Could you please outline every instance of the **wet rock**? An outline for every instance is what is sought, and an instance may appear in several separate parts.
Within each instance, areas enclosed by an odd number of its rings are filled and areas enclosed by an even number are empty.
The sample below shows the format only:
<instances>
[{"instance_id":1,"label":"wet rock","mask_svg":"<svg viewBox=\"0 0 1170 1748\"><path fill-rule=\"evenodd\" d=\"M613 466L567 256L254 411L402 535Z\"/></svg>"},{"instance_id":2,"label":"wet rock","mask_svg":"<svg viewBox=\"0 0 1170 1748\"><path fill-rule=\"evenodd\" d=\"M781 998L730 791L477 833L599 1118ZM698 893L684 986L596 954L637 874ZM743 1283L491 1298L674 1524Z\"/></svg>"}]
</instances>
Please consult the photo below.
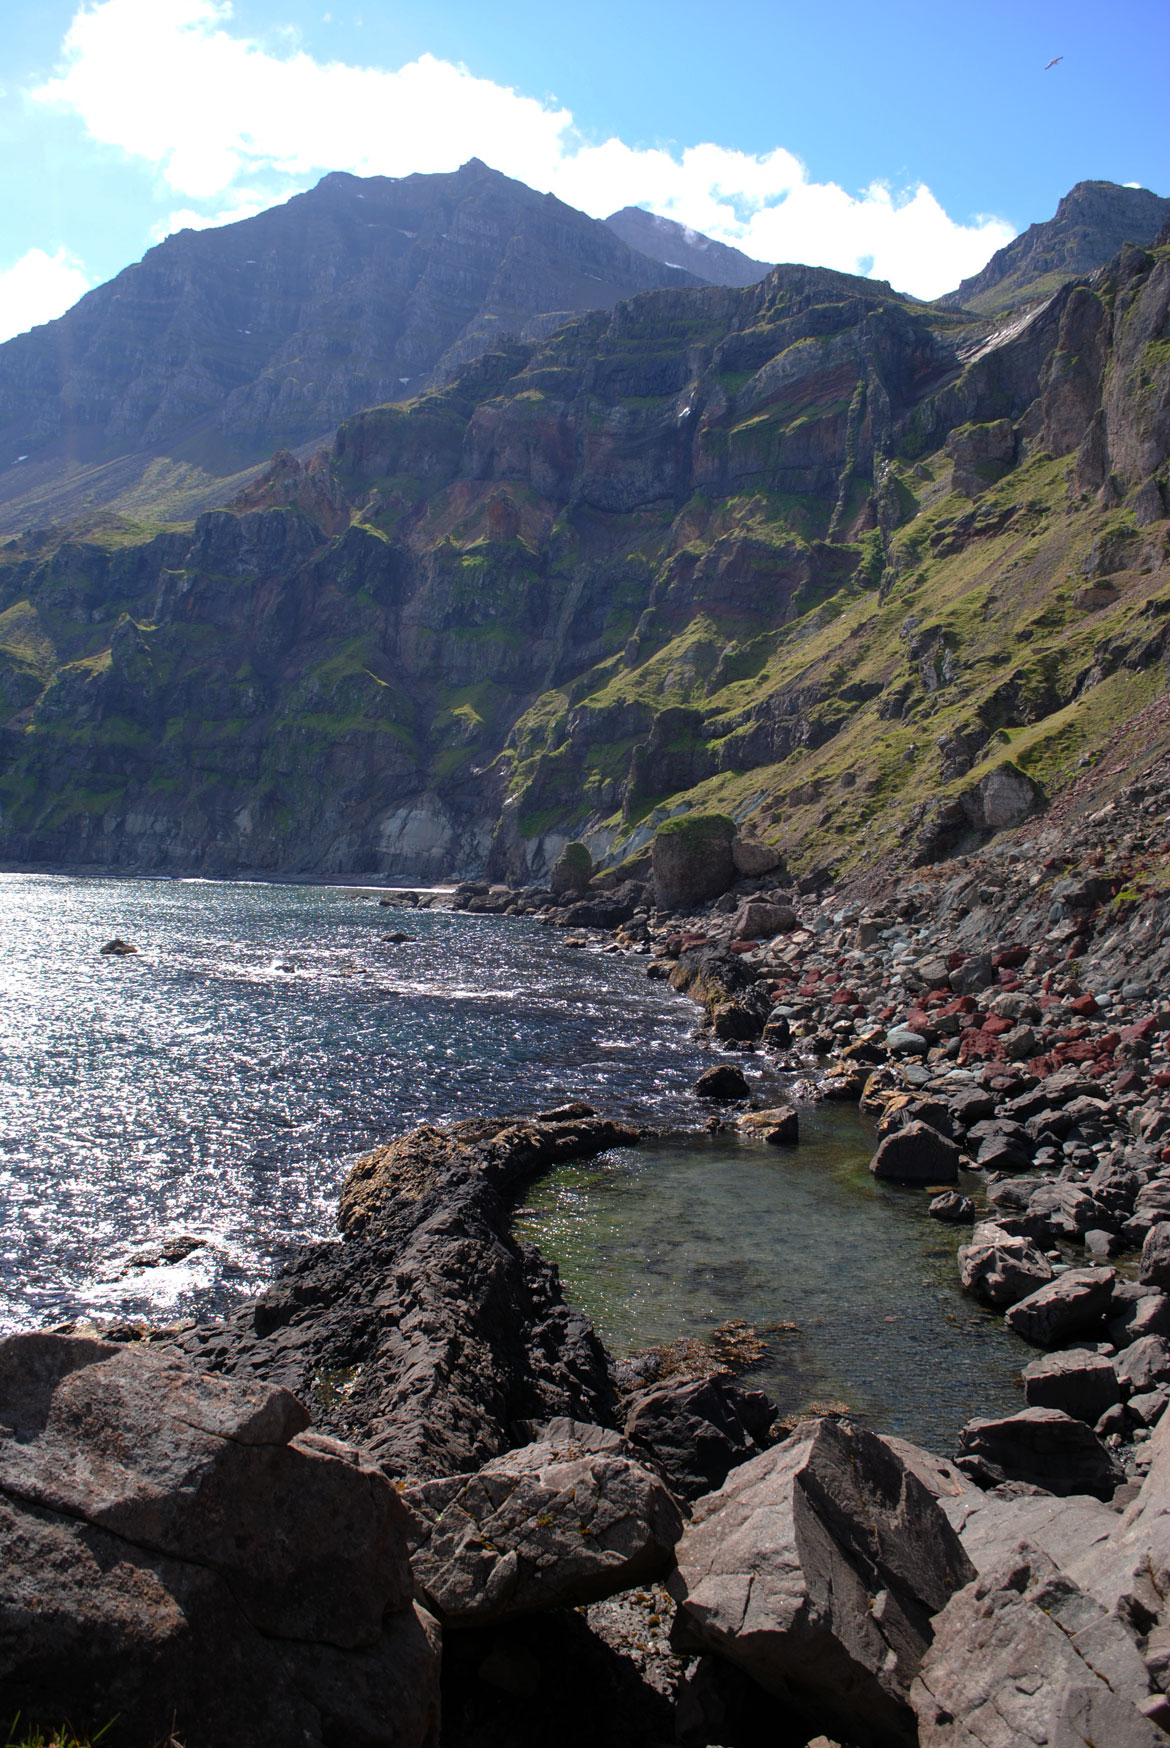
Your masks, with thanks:
<instances>
[{"instance_id":1,"label":"wet rock","mask_svg":"<svg viewBox=\"0 0 1170 1748\"><path fill-rule=\"evenodd\" d=\"M763 1391L749 1388L729 1373L715 1374L706 1378L685 1380L638 1393L629 1399L625 1427L626 1437L636 1449L644 1450L678 1497L690 1501L721 1486L733 1468L758 1455L769 1443L768 1433L775 1415L775 1406Z\"/></svg>"},{"instance_id":2,"label":"wet rock","mask_svg":"<svg viewBox=\"0 0 1170 1748\"><path fill-rule=\"evenodd\" d=\"M112 956L119 957L137 954L138 948L134 945L116 937L100 947L99 953L104 956Z\"/></svg>"},{"instance_id":3,"label":"wet rock","mask_svg":"<svg viewBox=\"0 0 1170 1748\"><path fill-rule=\"evenodd\" d=\"M1051 1347L1095 1329L1109 1312L1116 1275L1112 1268L1089 1268L1066 1271L1012 1306L1007 1313L1005 1321L1014 1332L1035 1345Z\"/></svg>"},{"instance_id":4,"label":"wet rock","mask_svg":"<svg viewBox=\"0 0 1170 1748\"><path fill-rule=\"evenodd\" d=\"M799 1140L799 1120L797 1110L791 1106L782 1106L742 1115L737 1121L737 1128L746 1133L758 1135L769 1143L775 1145L795 1145Z\"/></svg>"},{"instance_id":5,"label":"wet rock","mask_svg":"<svg viewBox=\"0 0 1170 1748\"><path fill-rule=\"evenodd\" d=\"M808 1729L862 1745L914 1744L915 1724L907 1702L909 1686L930 1638L930 1619L975 1572L931 1492L883 1440L853 1423L820 1420L774 1449L734 1470L720 1490L701 1500L677 1550L678 1572L671 1584L680 1605L676 1636L682 1649L711 1651L733 1663L808 1722Z\"/></svg>"},{"instance_id":6,"label":"wet rock","mask_svg":"<svg viewBox=\"0 0 1170 1748\"><path fill-rule=\"evenodd\" d=\"M716 1037L723 1041L751 1041L761 1035L761 1021L758 1013L742 1002L729 1001L715 1004L711 1011L712 1028Z\"/></svg>"},{"instance_id":7,"label":"wet rock","mask_svg":"<svg viewBox=\"0 0 1170 1748\"><path fill-rule=\"evenodd\" d=\"M1107 1501L1124 1479L1124 1472L1090 1427L1055 1408L1031 1407L997 1419L975 1418L961 1429L956 1466L981 1486L990 1487L1017 1481L1062 1496L1086 1492Z\"/></svg>"},{"instance_id":8,"label":"wet rock","mask_svg":"<svg viewBox=\"0 0 1170 1748\"><path fill-rule=\"evenodd\" d=\"M731 1064L720 1064L705 1071L694 1084L693 1090L698 1097L717 1102L734 1102L751 1098L751 1089L742 1071Z\"/></svg>"},{"instance_id":9,"label":"wet rock","mask_svg":"<svg viewBox=\"0 0 1170 1748\"><path fill-rule=\"evenodd\" d=\"M400 1489L411 1520L409 1535L414 1576L420 1600L446 1625L478 1626L543 1609L572 1607L615 1594L664 1575L683 1522L672 1496L656 1475L634 1460L614 1432L561 1419L552 1423L538 1441L493 1460L476 1473L434 1480Z\"/></svg>"},{"instance_id":10,"label":"wet rock","mask_svg":"<svg viewBox=\"0 0 1170 1748\"><path fill-rule=\"evenodd\" d=\"M870 1164L870 1171L876 1177L906 1182L946 1184L957 1181L960 1150L955 1144L924 1123L912 1121L889 1135L882 1141Z\"/></svg>"},{"instance_id":11,"label":"wet rock","mask_svg":"<svg viewBox=\"0 0 1170 1748\"><path fill-rule=\"evenodd\" d=\"M1100 1417L1122 1397L1118 1377L1110 1358L1093 1353L1075 1350L1065 1350L1033 1360L1023 1370L1025 1401L1029 1407L1055 1408L1094 1427Z\"/></svg>"},{"instance_id":12,"label":"wet rock","mask_svg":"<svg viewBox=\"0 0 1170 1748\"><path fill-rule=\"evenodd\" d=\"M0 1341L0 1421L15 1434L0 1443L0 1541L6 1576L0 1603L0 1687L25 1728L69 1718L77 1730L98 1730L117 1715L120 1740L144 1748L180 1730L188 1741L286 1746L290 1740L358 1740L391 1748L432 1742L437 1728L438 1646L434 1623L413 1608L403 1509L385 1475L354 1450L305 1431L308 1414L285 1390L206 1377L150 1348L35 1333Z\"/></svg>"},{"instance_id":13,"label":"wet rock","mask_svg":"<svg viewBox=\"0 0 1170 1748\"><path fill-rule=\"evenodd\" d=\"M1040 1548L1025 1542L956 1596L934 1622L934 1641L924 1657L910 1696L918 1719L920 1748L1017 1748L1017 1744L1049 1743L1054 1748L1096 1743L1114 1748L1158 1748L1161 1732L1141 1713L1150 1685L1141 1657L1122 1624L1073 1582Z\"/></svg>"},{"instance_id":14,"label":"wet rock","mask_svg":"<svg viewBox=\"0 0 1170 1748\"><path fill-rule=\"evenodd\" d=\"M1051 1264L1028 1238L1009 1234L995 1223L987 1222L976 1227L969 1245L961 1247L958 1254L960 1278L964 1289L981 1303L997 1309L1012 1306L1054 1278Z\"/></svg>"},{"instance_id":15,"label":"wet rock","mask_svg":"<svg viewBox=\"0 0 1170 1748\"><path fill-rule=\"evenodd\" d=\"M927 1210L930 1217L947 1224L973 1224L975 1220L975 1204L970 1198L960 1194L956 1191L947 1191L932 1199Z\"/></svg>"}]
</instances>

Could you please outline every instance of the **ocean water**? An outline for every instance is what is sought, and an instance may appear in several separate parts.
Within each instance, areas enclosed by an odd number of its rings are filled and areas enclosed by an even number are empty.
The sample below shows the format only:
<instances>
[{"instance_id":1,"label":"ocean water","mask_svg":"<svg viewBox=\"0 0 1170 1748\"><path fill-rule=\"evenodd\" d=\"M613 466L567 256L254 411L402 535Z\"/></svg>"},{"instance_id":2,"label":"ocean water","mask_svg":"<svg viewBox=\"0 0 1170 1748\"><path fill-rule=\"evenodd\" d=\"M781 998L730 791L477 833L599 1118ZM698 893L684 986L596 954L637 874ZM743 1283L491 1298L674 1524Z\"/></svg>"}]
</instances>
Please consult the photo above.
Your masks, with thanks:
<instances>
[{"instance_id":1,"label":"ocean water","mask_svg":"<svg viewBox=\"0 0 1170 1748\"><path fill-rule=\"evenodd\" d=\"M708 1136L690 1084L711 1059L694 1041L695 1007L645 976L645 960L566 948L563 936L528 920L382 908L367 890L235 882L120 880L0 873L0 1329L36 1327L83 1315L156 1318L215 1311L262 1286L296 1243L333 1235L338 1188L354 1156L419 1122L537 1110L572 1098L685 1135L568 1168L532 1189L521 1229L560 1264L570 1290L617 1352L709 1329L729 1317L796 1322L798 1332L776 1338L766 1380L787 1405L838 1397L884 1424L943 1445L967 1414L1014 1400L1021 1345L956 1291L952 1235L924 1218L922 1197L877 1187L864 1170L872 1138L857 1113L821 1109L805 1114L806 1142L793 1153ZM184 1259L147 1266L143 1260L179 1234L200 1242ZM139 948L133 957L102 957L98 948L116 934ZM760 1091L780 1098L784 1085L765 1069ZM385 937L400 928L418 938L395 946Z\"/></svg>"}]
</instances>

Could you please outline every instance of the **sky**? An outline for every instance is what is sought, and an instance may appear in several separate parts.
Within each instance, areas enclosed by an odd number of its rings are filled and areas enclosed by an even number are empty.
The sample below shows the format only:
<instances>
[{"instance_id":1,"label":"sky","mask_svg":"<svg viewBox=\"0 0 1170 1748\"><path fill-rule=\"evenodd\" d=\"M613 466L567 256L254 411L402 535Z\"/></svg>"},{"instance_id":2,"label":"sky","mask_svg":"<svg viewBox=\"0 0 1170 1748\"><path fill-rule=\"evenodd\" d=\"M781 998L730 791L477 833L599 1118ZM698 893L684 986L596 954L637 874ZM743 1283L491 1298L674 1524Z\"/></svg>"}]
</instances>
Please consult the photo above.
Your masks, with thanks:
<instances>
[{"instance_id":1,"label":"sky","mask_svg":"<svg viewBox=\"0 0 1170 1748\"><path fill-rule=\"evenodd\" d=\"M1094 177L1170 193L1170 134L1164 88L1170 59L1170 4L1152 0L985 0L979 7L847 0L819 6L808 0L506 0L191 0L0 0L0 340L53 317L178 228L231 222L289 198L331 170L393 175L454 169L472 155L599 218L627 204L642 205L768 260L795 260L873 275L924 298L952 289L1025 225L1048 217L1073 183Z\"/></svg>"}]
</instances>

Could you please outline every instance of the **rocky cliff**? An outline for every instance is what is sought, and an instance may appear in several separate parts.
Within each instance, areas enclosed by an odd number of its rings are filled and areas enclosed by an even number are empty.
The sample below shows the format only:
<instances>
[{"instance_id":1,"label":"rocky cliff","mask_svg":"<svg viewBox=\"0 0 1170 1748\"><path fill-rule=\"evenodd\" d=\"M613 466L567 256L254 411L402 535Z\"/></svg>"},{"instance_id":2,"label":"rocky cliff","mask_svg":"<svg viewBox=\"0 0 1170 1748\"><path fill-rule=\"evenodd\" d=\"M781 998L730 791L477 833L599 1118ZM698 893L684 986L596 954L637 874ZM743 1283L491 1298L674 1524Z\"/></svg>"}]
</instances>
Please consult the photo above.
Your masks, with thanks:
<instances>
[{"instance_id":1,"label":"rocky cliff","mask_svg":"<svg viewBox=\"0 0 1170 1748\"><path fill-rule=\"evenodd\" d=\"M956 291L939 300L943 305L993 315L1033 299L1050 295L1066 280L1101 269L1125 244L1148 247L1170 217L1170 201L1147 190L1101 181L1080 182L1061 200L1054 218L1031 226L998 251L980 273L964 280Z\"/></svg>"},{"instance_id":2,"label":"rocky cliff","mask_svg":"<svg viewBox=\"0 0 1170 1748\"><path fill-rule=\"evenodd\" d=\"M610 227L473 161L451 174L361 178L337 172L281 206L229 226L176 233L61 317L0 347L0 528L15 529L115 501L161 503L185 512L225 500L222 482L286 446L325 441L339 421L364 406L407 397L446 377L502 334L617 301L656 286L698 283L690 274L632 250Z\"/></svg>"},{"instance_id":3,"label":"rocky cliff","mask_svg":"<svg viewBox=\"0 0 1170 1748\"><path fill-rule=\"evenodd\" d=\"M1170 249L1134 250L1006 324L919 304L874 281L803 267L778 268L756 287L656 291L577 318L550 337L491 350L444 389L358 414L308 467L287 454L230 509L154 530L111 519L84 539L29 535L0 548L3 854L66 863L437 875L455 871L544 872L571 836L611 864L639 851L666 813L697 804L751 822L803 868L896 854L929 860L1046 802L1102 740L1160 689L1170 591L1165 489L1170 437Z\"/></svg>"}]
</instances>

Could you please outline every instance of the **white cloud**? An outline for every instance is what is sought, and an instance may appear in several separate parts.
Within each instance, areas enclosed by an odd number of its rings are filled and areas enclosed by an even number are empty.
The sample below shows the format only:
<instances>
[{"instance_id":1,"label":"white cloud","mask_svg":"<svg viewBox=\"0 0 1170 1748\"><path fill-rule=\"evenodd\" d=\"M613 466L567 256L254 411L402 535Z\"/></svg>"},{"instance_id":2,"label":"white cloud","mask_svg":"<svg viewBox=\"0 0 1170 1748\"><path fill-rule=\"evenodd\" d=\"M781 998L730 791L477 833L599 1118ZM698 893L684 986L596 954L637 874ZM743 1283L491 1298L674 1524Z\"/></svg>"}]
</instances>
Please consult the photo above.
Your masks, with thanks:
<instances>
[{"instance_id":1,"label":"white cloud","mask_svg":"<svg viewBox=\"0 0 1170 1748\"><path fill-rule=\"evenodd\" d=\"M34 326L52 320L74 304L90 287L91 281L80 262L61 248L51 255L39 248L31 248L11 267L0 271L0 342Z\"/></svg>"},{"instance_id":2,"label":"white cloud","mask_svg":"<svg viewBox=\"0 0 1170 1748\"><path fill-rule=\"evenodd\" d=\"M304 187L328 170L395 175L453 169L473 155L600 218L623 204L640 204L766 259L795 260L873 274L921 296L937 295L977 269L1015 233L998 218L980 216L967 225L951 219L924 184L896 193L877 183L858 193L810 180L801 161L782 148L757 157L705 142L677 151L629 146L614 137L597 144L581 136L569 111L531 98L426 54L397 70L319 62L299 48L281 54L232 32L228 0L101 0L73 18L58 71L33 97L77 114L93 138L151 164L172 194L215 209L181 208L171 223L218 223Z\"/></svg>"}]
</instances>

